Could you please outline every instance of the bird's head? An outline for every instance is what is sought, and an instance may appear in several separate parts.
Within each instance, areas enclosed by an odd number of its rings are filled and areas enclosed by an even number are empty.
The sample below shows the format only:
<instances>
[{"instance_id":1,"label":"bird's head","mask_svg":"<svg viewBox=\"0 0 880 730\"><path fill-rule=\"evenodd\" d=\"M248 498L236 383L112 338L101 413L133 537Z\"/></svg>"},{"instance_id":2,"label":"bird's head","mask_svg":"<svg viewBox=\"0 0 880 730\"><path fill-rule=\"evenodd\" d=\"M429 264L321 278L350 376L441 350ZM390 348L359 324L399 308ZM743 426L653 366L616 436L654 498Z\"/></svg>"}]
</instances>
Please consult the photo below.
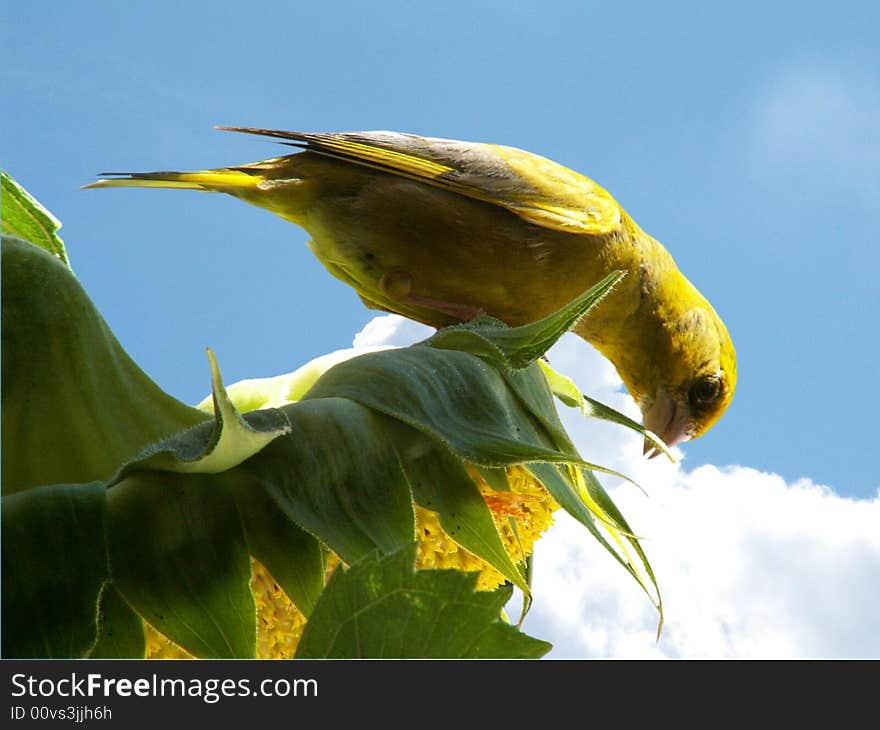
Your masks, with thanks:
<instances>
[{"instance_id":1,"label":"bird's head","mask_svg":"<svg viewBox=\"0 0 880 730\"><path fill-rule=\"evenodd\" d=\"M672 264L659 276L645 276L637 285L640 290L639 305L618 331L618 338L599 347L615 365L628 390L640 407L644 426L670 446L699 437L711 428L729 406L736 388L737 375L735 350L726 326L707 300ZM657 456L651 443L646 440L644 452Z\"/></svg>"},{"instance_id":2,"label":"bird's head","mask_svg":"<svg viewBox=\"0 0 880 730\"><path fill-rule=\"evenodd\" d=\"M698 294L700 302L663 321L664 341L660 346L662 357L655 359L653 388L644 393L638 394L645 427L659 436L670 446L702 435L720 418L731 402L736 385L737 376L735 351L727 329L720 318L708 303ZM646 452L651 449L646 442Z\"/></svg>"}]
</instances>

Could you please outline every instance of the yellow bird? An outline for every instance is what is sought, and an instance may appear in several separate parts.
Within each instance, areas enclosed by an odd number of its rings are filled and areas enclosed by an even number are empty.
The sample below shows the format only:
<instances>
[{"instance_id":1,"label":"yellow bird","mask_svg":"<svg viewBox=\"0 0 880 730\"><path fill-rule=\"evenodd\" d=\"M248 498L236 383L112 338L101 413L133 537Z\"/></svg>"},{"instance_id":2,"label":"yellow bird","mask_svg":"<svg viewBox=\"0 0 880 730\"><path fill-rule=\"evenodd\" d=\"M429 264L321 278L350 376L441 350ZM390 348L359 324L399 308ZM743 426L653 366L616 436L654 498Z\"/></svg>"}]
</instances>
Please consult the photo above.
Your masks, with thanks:
<instances>
[{"instance_id":1,"label":"yellow bird","mask_svg":"<svg viewBox=\"0 0 880 730\"><path fill-rule=\"evenodd\" d=\"M610 194L592 180L538 155L507 146L431 138L392 132L306 133L234 127L219 128L279 138L305 151L240 166L190 172L114 173L86 187L163 187L227 193L303 227L313 237L308 245L331 273L354 288L368 307L395 312L429 325L441 326L466 320L484 311L514 326L533 321L555 311L615 269L627 272L625 278L575 329L610 360L641 409L645 426L671 445L704 434L729 406L736 384L735 351L725 325L708 302L680 271L667 250L633 221Z\"/></svg>"}]
</instances>

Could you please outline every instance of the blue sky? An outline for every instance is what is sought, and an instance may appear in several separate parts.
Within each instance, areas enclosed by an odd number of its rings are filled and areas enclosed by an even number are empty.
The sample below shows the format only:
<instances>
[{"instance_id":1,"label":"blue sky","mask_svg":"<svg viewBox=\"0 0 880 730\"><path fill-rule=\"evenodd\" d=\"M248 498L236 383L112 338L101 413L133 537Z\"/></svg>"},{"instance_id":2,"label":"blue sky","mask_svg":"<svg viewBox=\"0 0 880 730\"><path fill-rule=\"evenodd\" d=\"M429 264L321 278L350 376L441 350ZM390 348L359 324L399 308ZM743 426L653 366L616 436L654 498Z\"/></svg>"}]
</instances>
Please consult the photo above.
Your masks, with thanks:
<instances>
[{"instance_id":1,"label":"blue sky","mask_svg":"<svg viewBox=\"0 0 880 730\"><path fill-rule=\"evenodd\" d=\"M662 241L727 322L738 350L739 387L729 412L706 437L684 447L687 467L736 465L829 487L840 497L870 501L880 484L876 455L878 345L880 189L880 9L875 2L800 3L795 14L786 3L742 2L723 8L713 3L584 2L304 3L300 2L3 3L0 13L4 112L0 120L0 163L60 218L75 271L125 347L161 386L186 401L198 402L210 387L203 347L215 348L228 381L288 372L314 356L348 345L372 316L350 290L327 274L306 247L304 231L225 196L148 190L80 191L101 170L193 169L247 162L281 154L269 140L214 131L216 123L321 131L384 129L513 145L539 153L589 175L609 190L646 231Z\"/></svg>"},{"instance_id":2,"label":"blue sky","mask_svg":"<svg viewBox=\"0 0 880 730\"><path fill-rule=\"evenodd\" d=\"M543 154L591 176L607 188L645 229L664 243L728 323L739 351L740 383L732 408L710 435L686 448L691 463L747 463L792 477L808 475L851 495L869 496L880 483L874 453L876 410L878 224L880 220L880 61L875 32L880 14L874 3L802 4L797 14L774 3L739 3L724 11L706 3L521 3L507 2L345 3L4 3L0 15L4 109L0 125L2 164L61 218L76 272L126 347L160 384L185 400L199 399L208 385L202 347L215 347L229 379L286 371L310 357L344 345L371 316L349 290L326 274L305 246L302 230L225 197L161 191L80 191L101 170L187 169L250 161L280 153L271 141L214 131L215 123L309 130L385 129L510 144Z\"/></svg>"}]
</instances>

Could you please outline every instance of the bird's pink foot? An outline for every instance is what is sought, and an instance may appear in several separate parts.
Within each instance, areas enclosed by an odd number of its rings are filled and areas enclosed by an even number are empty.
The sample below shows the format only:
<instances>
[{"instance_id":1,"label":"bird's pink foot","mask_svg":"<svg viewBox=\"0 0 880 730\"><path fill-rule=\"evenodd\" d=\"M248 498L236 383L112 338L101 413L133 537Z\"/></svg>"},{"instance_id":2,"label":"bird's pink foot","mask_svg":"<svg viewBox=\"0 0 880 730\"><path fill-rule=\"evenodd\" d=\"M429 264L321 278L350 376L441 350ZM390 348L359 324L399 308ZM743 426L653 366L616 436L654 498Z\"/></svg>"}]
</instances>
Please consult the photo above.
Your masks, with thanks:
<instances>
[{"instance_id":1,"label":"bird's pink foot","mask_svg":"<svg viewBox=\"0 0 880 730\"><path fill-rule=\"evenodd\" d=\"M481 308L463 304L458 304L441 300L415 295L409 295L406 300L420 306L447 314L462 322L467 322L487 313Z\"/></svg>"}]
</instances>

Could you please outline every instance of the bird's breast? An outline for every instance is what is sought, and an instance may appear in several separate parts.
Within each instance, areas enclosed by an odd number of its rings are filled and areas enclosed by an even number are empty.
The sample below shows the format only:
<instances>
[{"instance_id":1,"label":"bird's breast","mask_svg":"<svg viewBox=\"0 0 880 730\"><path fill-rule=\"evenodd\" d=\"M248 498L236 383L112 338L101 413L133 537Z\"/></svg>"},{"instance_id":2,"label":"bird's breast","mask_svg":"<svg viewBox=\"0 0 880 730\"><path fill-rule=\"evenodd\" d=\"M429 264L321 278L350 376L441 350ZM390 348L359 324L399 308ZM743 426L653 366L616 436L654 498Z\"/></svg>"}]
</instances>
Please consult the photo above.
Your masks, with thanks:
<instances>
[{"instance_id":1,"label":"bird's breast","mask_svg":"<svg viewBox=\"0 0 880 730\"><path fill-rule=\"evenodd\" d=\"M366 298L375 300L382 277L399 273L410 276L412 298L430 299L478 308L513 325L533 321L560 308L615 267L602 252L606 241L598 237L548 230L527 222L505 208L390 175L368 171L359 185L339 187L325 182L302 222L313 238L313 250L326 265L343 269ZM440 312L421 312L417 318L435 325L449 324L450 317ZM412 316L402 305L396 311Z\"/></svg>"}]
</instances>

